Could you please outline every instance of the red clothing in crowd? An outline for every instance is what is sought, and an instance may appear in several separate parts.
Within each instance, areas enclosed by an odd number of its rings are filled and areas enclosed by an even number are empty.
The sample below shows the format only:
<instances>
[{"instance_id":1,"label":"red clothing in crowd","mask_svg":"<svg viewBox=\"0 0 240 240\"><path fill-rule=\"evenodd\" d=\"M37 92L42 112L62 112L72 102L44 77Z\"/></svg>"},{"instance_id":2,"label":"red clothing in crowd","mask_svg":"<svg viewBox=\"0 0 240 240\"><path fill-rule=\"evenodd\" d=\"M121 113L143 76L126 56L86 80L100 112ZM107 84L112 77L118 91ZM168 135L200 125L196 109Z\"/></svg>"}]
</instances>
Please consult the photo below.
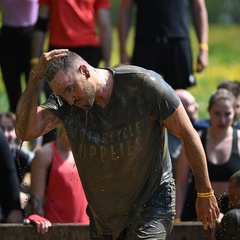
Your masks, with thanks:
<instances>
[{"instance_id":1,"label":"red clothing in crowd","mask_svg":"<svg viewBox=\"0 0 240 240\"><path fill-rule=\"evenodd\" d=\"M99 46L100 44L98 39L96 30L95 25L95 13L97 9L102 8L111 8L110 0L67 0L39 0L39 3L43 5L49 6L51 10L50 15L50 45L55 46L67 46L71 47L92 46ZM63 14L59 14L60 11Z\"/></svg>"},{"instance_id":2,"label":"red clothing in crowd","mask_svg":"<svg viewBox=\"0 0 240 240\"><path fill-rule=\"evenodd\" d=\"M52 142L53 157L51 166L49 176L47 187L45 210L45 216L50 222L55 223L82 223L87 224L89 223L89 219L86 213L87 201L85 195L77 169L75 163L64 161L61 156L56 147L55 141Z\"/></svg>"}]
</instances>

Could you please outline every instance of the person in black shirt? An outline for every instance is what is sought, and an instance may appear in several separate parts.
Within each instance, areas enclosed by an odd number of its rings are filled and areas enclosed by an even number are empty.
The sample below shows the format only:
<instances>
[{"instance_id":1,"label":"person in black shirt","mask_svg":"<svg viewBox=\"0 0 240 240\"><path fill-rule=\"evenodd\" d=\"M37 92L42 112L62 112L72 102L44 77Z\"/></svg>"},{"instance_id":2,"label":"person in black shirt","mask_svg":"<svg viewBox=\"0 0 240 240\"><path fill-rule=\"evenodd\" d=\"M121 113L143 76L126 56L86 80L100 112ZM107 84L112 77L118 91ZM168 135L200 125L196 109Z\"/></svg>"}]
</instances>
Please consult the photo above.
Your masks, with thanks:
<instances>
[{"instance_id":1,"label":"person in black shirt","mask_svg":"<svg viewBox=\"0 0 240 240\"><path fill-rule=\"evenodd\" d=\"M121 64L129 63L156 71L163 76L165 81L174 89L185 89L196 84L196 80L193 71L200 72L208 65L208 15L204 0L121 0L119 8L119 36ZM199 51L196 62L197 64L196 69L193 70L192 52L190 38L189 13L191 13L199 45ZM132 12L133 6L136 6L136 21L134 41L134 49L131 59L128 55L126 44L132 16Z\"/></svg>"},{"instance_id":2,"label":"person in black shirt","mask_svg":"<svg viewBox=\"0 0 240 240\"><path fill-rule=\"evenodd\" d=\"M16 169L12 157L7 141L1 129L0 130L0 153L1 151L0 160L0 223L23 223L23 216L20 204L20 187L18 182Z\"/></svg>"}]
</instances>

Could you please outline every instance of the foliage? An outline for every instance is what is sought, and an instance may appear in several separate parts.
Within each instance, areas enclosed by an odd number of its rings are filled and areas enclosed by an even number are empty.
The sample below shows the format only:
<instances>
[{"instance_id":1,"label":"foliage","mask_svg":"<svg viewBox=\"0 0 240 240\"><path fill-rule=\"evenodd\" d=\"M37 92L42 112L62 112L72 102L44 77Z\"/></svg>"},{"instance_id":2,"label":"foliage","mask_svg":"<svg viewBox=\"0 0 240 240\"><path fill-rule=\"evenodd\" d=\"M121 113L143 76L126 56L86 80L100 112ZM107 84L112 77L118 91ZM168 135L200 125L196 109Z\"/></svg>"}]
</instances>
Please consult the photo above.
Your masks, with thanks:
<instances>
[{"instance_id":1,"label":"foliage","mask_svg":"<svg viewBox=\"0 0 240 240\"><path fill-rule=\"evenodd\" d=\"M226 79L233 80L240 80L240 50L239 45L240 33L239 29L240 25L211 25L209 31L209 65L207 69L202 73L196 75L198 82L197 86L192 88L190 90L196 98L200 105L200 117L202 118L207 116L206 108L207 110L208 99L210 95L216 88L219 83ZM197 44L194 40L193 46L194 52L196 57L197 49Z\"/></svg>"},{"instance_id":2,"label":"foliage","mask_svg":"<svg viewBox=\"0 0 240 240\"><path fill-rule=\"evenodd\" d=\"M208 12L208 18L210 23L240 23L240 0L220 0L222 1L216 0L205 0Z\"/></svg>"},{"instance_id":3,"label":"foliage","mask_svg":"<svg viewBox=\"0 0 240 240\"><path fill-rule=\"evenodd\" d=\"M210 23L226 24L227 23L240 23L240 0L205 0L206 5L208 13L208 18ZM117 20L117 12L119 5L120 0L113 0L111 1L112 7L111 13L113 26L116 26Z\"/></svg>"}]
</instances>

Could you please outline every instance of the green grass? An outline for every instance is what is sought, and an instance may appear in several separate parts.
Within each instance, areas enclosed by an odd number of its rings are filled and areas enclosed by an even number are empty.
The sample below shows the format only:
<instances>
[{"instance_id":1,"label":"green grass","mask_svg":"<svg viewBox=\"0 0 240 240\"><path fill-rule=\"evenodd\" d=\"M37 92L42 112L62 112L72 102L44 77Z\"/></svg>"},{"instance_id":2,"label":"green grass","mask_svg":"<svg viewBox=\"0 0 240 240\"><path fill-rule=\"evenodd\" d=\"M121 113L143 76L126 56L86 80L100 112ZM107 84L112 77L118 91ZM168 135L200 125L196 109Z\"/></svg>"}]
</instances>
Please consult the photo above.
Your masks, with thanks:
<instances>
[{"instance_id":1,"label":"green grass","mask_svg":"<svg viewBox=\"0 0 240 240\"><path fill-rule=\"evenodd\" d=\"M223 80L228 79L240 80L240 49L239 45L240 35L240 25L210 25L209 32L209 66L201 73L196 75L197 81L197 85L188 90L193 94L200 105L200 111L199 113L201 119L207 116L207 112L206 111L209 97L211 93L215 90L217 85ZM119 62L119 46L116 28L114 26L113 33L113 41L111 62L111 66L116 66ZM0 110L7 111L9 107L4 85L2 81L1 74L0 77ZM198 52L198 45L196 39L195 32L191 29L194 63ZM130 54L132 52L133 42L133 28L128 39L128 43L127 48Z\"/></svg>"},{"instance_id":2,"label":"green grass","mask_svg":"<svg viewBox=\"0 0 240 240\"><path fill-rule=\"evenodd\" d=\"M6 92L5 87L3 83L1 71L0 72L0 111L8 111L9 107L9 105Z\"/></svg>"},{"instance_id":3,"label":"green grass","mask_svg":"<svg viewBox=\"0 0 240 240\"><path fill-rule=\"evenodd\" d=\"M201 118L206 117L207 113L206 111L210 94L215 90L217 85L225 79L238 80L240 81L240 50L239 46L240 34L240 25L211 25L209 31L209 66L201 73L196 75L198 84L194 88L189 89L191 93L195 96L196 100L200 103L200 111L199 113ZM193 43L194 55L196 59L197 49L196 38Z\"/></svg>"}]
</instances>

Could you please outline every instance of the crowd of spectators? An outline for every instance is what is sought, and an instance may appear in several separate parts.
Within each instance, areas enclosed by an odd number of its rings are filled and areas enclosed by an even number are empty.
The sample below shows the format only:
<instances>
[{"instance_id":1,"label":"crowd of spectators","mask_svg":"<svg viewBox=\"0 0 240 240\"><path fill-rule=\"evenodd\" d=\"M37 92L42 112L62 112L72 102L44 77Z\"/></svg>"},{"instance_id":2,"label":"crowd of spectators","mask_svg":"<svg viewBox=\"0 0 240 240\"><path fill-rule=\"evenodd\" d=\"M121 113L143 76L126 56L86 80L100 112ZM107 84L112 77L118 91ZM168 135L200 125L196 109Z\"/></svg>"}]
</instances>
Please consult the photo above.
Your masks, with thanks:
<instances>
[{"instance_id":1,"label":"crowd of spectators","mask_svg":"<svg viewBox=\"0 0 240 240\"><path fill-rule=\"evenodd\" d=\"M39 61L47 36L49 40L48 50L66 48L77 53L94 67L98 67L102 60L105 68L110 67L111 59L111 22L110 15L111 5L110 0L80 1L75 0L67 1L56 1L44 0L28 1L29 5L23 4L16 0L14 6L11 1L3 0L0 4L2 15L2 23L0 35L0 63L3 80L5 84L9 102L9 112L0 111L0 146L1 150L0 163L0 223L6 223L37 222L41 219L47 223L43 228L42 224L37 224L38 233L45 233L52 223L89 223L87 212L87 201L74 160L64 127L60 126L49 135L44 136L36 141L34 148L31 142L24 143L16 137L15 128L15 110L23 89L20 76L25 75L25 84L27 83L30 71ZM121 0L119 4L119 20L118 24L119 40L120 65L134 64L158 72L175 91L180 99L190 119L193 126L201 138L207 159L209 177L218 202L221 213L216 224L216 228L210 239L235 239L233 234L240 228L240 173L240 80L226 80L217 85L214 93L209 97L208 118L200 119L198 113L200 106L194 96L188 88L197 84L192 67L192 51L190 46L189 29L189 24L187 20L187 12L191 10L199 44L199 52L197 56L197 71L201 72L208 64L208 17L204 0L194 0L190 6L188 0L178 1L180 12L176 11L176 1L145 1ZM183 221L197 221L195 209L196 194L194 176L186 160L186 148L180 139L168 131L168 144L176 186L176 222ZM135 3L137 8L135 44L132 57L127 54L126 45L132 10ZM41 90L45 89L46 97L50 96L52 90L43 84ZM64 213L60 211L67 202L68 207ZM62 185L55 190L58 184Z\"/></svg>"}]
</instances>

